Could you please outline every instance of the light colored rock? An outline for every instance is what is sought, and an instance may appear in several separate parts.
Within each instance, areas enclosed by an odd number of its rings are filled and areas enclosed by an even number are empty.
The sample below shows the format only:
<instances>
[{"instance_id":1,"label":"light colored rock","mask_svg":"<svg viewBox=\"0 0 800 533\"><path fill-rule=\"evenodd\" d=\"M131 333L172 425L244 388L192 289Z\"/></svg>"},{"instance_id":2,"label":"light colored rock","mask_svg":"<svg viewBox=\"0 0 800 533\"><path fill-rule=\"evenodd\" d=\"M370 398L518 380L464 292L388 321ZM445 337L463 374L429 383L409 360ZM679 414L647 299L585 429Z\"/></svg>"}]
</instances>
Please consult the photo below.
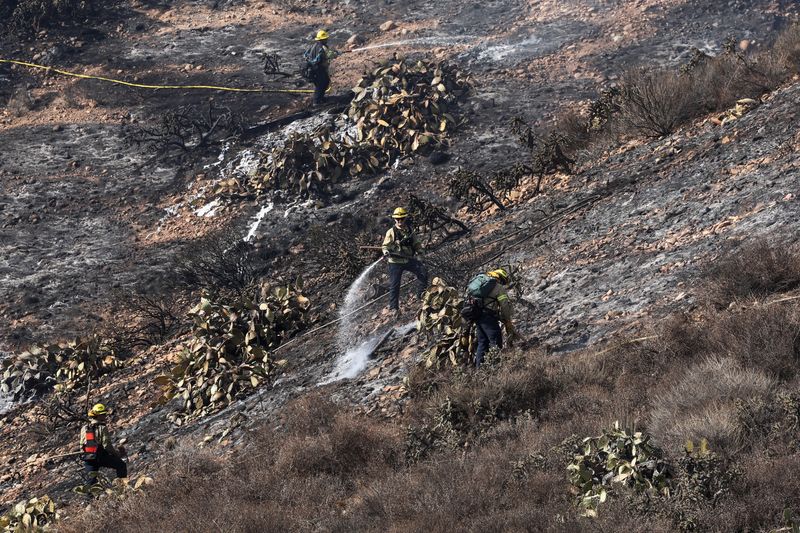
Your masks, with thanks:
<instances>
[{"instance_id":1,"label":"light colored rock","mask_svg":"<svg viewBox=\"0 0 800 533\"><path fill-rule=\"evenodd\" d=\"M380 25L379 28L381 31L386 32L394 29L398 26L397 25L394 21L389 20Z\"/></svg>"}]
</instances>

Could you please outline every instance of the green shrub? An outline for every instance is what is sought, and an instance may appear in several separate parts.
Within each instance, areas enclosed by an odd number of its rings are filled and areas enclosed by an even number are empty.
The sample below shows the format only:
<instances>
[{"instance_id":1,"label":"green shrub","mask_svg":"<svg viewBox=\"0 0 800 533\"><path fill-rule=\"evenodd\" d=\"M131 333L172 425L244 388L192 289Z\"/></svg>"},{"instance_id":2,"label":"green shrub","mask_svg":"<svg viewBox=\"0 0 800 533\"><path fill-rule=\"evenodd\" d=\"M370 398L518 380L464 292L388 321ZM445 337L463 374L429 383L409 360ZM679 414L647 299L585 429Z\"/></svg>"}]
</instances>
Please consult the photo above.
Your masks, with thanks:
<instances>
[{"instance_id":1,"label":"green shrub","mask_svg":"<svg viewBox=\"0 0 800 533\"><path fill-rule=\"evenodd\" d=\"M571 464L567 467L570 482L578 491L578 505L584 515L591 517L596 516L599 504L604 503L614 486L623 486L638 491L652 491L663 494L668 492L668 478L670 474L667 463L662 459L662 453L659 448L650 443L651 436L640 432L625 431L617 421L612 428L598 437L584 439Z\"/></svg>"},{"instance_id":2,"label":"green shrub","mask_svg":"<svg viewBox=\"0 0 800 533\"><path fill-rule=\"evenodd\" d=\"M46 346L33 346L27 351L4 360L0 364L3 370L0 391L11 394L18 400L27 394L41 395L55 388L59 390L71 390L87 385L90 380L95 380L122 367L124 362L119 358L108 340L95 335L85 339L77 339L71 342Z\"/></svg>"},{"instance_id":3,"label":"green shrub","mask_svg":"<svg viewBox=\"0 0 800 533\"><path fill-rule=\"evenodd\" d=\"M172 413L168 417L180 425L186 417L202 416L221 408L273 377L274 367L283 363L273 361L270 352L305 325L310 302L302 293L302 283L300 279L292 285L275 287L261 285L254 296L244 295L227 304L204 297L189 313L194 322L192 338L181 354L179 361L169 375L156 377L156 383L166 388L158 403L164 403L178 396L182 402L181 412Z\"/></svg>"},{"instance_id":4,"label":"green shrub","mask_svg":"<svg viewBox=\"0 0 800 533\"><path fill-rule=\"evenodd\" d=\"M3 532L14 533L37 533L49 530L58 521L59 517L54 502L47 496L43 496L18 503L14 506L6 513L0 517L0 526Z\"/></svg>"}]
</instances>

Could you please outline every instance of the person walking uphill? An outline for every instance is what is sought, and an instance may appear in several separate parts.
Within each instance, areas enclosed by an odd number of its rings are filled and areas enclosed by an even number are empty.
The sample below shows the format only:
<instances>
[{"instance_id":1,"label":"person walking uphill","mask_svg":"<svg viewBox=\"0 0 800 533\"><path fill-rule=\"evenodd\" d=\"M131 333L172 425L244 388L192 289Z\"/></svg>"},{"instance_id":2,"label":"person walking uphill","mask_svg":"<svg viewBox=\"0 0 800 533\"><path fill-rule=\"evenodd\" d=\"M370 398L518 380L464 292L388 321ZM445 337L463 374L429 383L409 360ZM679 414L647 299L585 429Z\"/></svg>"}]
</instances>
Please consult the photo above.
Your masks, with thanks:
<instances>
[{"instance_id":1,"label":"person walking uphill","mask_svg":"<svg viewBox=\"0 0 800 533\"><path fill-rule=\"evenodd\" d=\"M512 309L506 289L510 280L509 276L506 270L499 268L484 274L480 274L471 280L467 287L464 307L461 312L462 316L476 324L477 336L477 346L475 356L475 364L476 368L482 364L485 354L492 345L502 349L503 343L501 325L501 320L504 325L510 341L517 337L517 333L512 322Z\"/></svg>"},{"instance_id":2,"label":"person walking uphill","mask_svg":"<svg viewBox=\"0 0 800 533\"><path fill-rule=\"evenodd\" d=\"M384 258L388 261L389 277L389 310L399 313L399 298L402 276L403 272L408 271L414 274L417 278L419 285L418 295L422 294L427 287L428 279L427 272L424 266L416 257L422 250L421 242L408 223L408 214L405 208L399 207L394 210L392 217L396 224L386 232L382 247Z\"/></svg>"},{"instance_id":3,"label":"person walking uphill","mask_svg":"<svg viewBox=\"0 0 800 533\"><path fill-rule=\"evenodd\" d=\"M127 466L122 457L124 453L124 448L115 449L111 441L110 435L106 426L108 416L111 412L102 404L98 403L93 406L88 414L90 422L82 427L81 434L81 445L87 478L90 484L98 483L97 473L101 467L116 469L116 478L127 478Z\"/></svg>"},{"instance_id":4,"label":"person walking uphill","mask_svg":"<svg viewBox=\"0 0 800 533\"><path fill-rule=\"evenodd\" d=\"M304 54L304 58L308 67L308 77L315 87L313 99L314 105L318 105L324 102L326 92L330 85L329 63L331 59L340 54L327 46L329 35L327 31L323 30L319 30L315 37L315 42L308 48Z\"/></svg>"}]
</instances>

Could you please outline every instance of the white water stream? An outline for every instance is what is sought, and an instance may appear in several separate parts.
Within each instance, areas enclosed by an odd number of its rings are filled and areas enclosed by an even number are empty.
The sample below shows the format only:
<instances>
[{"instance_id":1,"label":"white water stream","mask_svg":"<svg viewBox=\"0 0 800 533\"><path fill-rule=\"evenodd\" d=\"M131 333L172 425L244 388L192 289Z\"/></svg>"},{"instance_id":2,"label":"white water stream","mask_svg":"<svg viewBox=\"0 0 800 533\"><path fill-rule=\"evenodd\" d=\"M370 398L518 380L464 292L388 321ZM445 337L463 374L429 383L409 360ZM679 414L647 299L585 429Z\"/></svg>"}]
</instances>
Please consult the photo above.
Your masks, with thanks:
<instances>
[{"instance_id":1,"label":"white water stream","mask_svg":"<svg viewBox=\"0 0 800 533\"><path fill-rule=\"evenodd\" d=\"M446 45L457 44L475 39L467 36L461 37L435 36L423 37L372 45L356 48L349 51L352 52L356 52L374 49L400 46L410 44Z\"/></svg>"},{"instance_id":2,"label":"white water stream","mask_svg":"<svg viewBox=\"0 0 800 533\"><path fill-rule=\"evenodd\" d=\"M381 261L377 260L366 268L350 286L345 296L343 304L339 312L340 321L337 336L337 343L340 355L332 372L320 385L343 379L347 379L355 377L366 367L369 356L387 333L387 328L379 331L365 339L359 339L356 333L356 325L358 321L358 313L352 312L365 302L364 301L370 275Z\"/></svg>"},{"instance_id":3,"label":"white water stream","mask_svg":"<svg viewBox=\"0 0 800 533\"><path fill-rule=\"evenodd\" d=\"M380 258L367 267L351 285L347 292L342 306L339 312L340 321L337 339L339 349L344 352L353 347L355 343L354 334L354 328L357 317L352 314L353 310L363 303L365 292L368 286L367 282L372 272L377 266L381 262Z\"/></svg>"}]
</instances>

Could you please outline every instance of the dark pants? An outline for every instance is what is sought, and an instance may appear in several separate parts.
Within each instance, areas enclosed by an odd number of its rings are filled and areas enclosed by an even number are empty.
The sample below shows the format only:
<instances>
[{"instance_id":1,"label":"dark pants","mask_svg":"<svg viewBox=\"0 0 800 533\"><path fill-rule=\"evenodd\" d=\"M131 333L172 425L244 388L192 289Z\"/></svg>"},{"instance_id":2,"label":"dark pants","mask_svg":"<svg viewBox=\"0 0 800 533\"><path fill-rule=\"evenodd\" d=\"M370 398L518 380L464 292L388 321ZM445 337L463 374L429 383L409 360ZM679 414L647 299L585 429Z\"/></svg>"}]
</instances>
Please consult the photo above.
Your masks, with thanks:
<instances>
[{"instance_id":1,"label":"dark pants","mask_svg":"<svg viewBox=\"0 0 800 533\"><path fill-rule=\"evenodd\" d=\"M477 346L475 356L475 362L476 368L482 364L486 351L492 346L496 346L501 349L503 345L501 327L499 319L494 315L484 310L475 322L477 333Z\"/></svg>"},{"instance_id":2,"label":"dark pants","mask_svg":"<svg viewBox=\"0 0 800 533\"><path fill-rule=\"evenodd\" d=\"M326 92L330 85L330 77L326 68L317 68L313 74L313 82L315 87L314 91L313 102L315 104L320 104L324 102Z\"/></svg>"},{"instance_id":3,"label":"dark pants","mask_svg":"<svg viewBox=\"0 0 800 533\"><path fill-rule=\"evenodd\" d=\"M96 459L84 461L85 465L84 470L90 484L97 484L97 473L100 468L111 468L115 469L117 478L123 478L127 477L127 465L121 458L102 452L97 454Z\"/></svg>"},{"instance_id":4,"label":"dark pants","mask_svg":"<svg viewBox=\"0 0 800 533\"><path fill-rule=\"evenodd\" d=\"M402 275L406 271L413 273L417 278L419 286L418 293L420 296L427 288L428 278L426 269L422 263L416 259L410 259L408 263L404 264L397 264L389 263L389 309L399 309L399 298Z\"/></svg>"}]
</instances>

